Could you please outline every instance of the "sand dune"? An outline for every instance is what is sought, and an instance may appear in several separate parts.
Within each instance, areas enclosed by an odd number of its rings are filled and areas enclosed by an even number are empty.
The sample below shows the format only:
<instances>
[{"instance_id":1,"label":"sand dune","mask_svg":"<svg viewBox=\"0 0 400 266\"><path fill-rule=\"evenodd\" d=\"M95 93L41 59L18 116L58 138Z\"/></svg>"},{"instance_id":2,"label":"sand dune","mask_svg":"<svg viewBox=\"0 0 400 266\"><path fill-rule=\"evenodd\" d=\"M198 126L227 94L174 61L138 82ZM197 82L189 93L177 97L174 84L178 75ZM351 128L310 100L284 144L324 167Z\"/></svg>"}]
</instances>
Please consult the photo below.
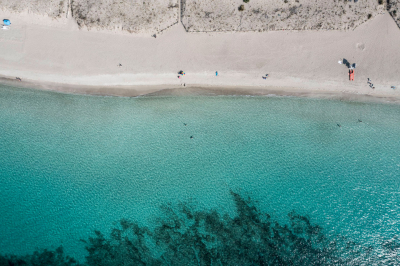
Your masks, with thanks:
<instances>
[{"instance_id":1,"label":"sand dune","mask_svg":"<svg viewBox=\"0 0 400 266\"><path fill-rule=\"evenodd\" d=\"M162 0L152 1L132 0L122 1L104 0L100 1L96 0L72 0L72 15L80 27L107 29L121 29L132 33L145 32L159 32L169 27L174 24L178 23L178 10L179 5L177 0Z\"/></svg>"},{"instance_id":2,"label":"sand dune","mask_svg":"<svg viewBox=\"0 0 400 266\"><path fill-rule=\"evenodd\" d=\"M387 9L393 18L396 22L399 27L400 27L400 0L388 0L387 3Z\"/></svg>"},{"instance_id":3,"label":"sand dune","mask_svg":"<svg viewBox=\"0 0 400 266\"><path fill-rule=\"evenodd\" d=\"M318 30L322 29L329 30L346 30L353 29L366 21L383 12L385 7L379 4L377 0L352 1L312 0L288 0L284 1L268 0L252 0L246 3L240 0L212 0L208 1L182 0L182 21L188 31L251 31L288 30Z\"/></svg>"},{"instance_id":4,"label":"sand dune","mask_svg":"<svg viewBox=\"0 0 400 266\"><path fill-rule=\"evenodd\" d=\"M10 11L14 13L18 13L25 12L37 14L42 15L46 15L53 18L61 17L62 15L66 14L68 7L68 0L10 0L0 0L0 7L1 9Z\"/></svg>"},{"instance_id":5,"label":"sand dune","mask_svg":"<svg viewBox=\"0 0 400 266\"><path fill-rule=\"evenodd\" d=\"M246 3L242 0L154 0L150 1L134 0L25 0L18 1L11 0L0 0L0 9L16 13L25 12L48 16L52 18L59 18L70 13L76 21L80 28L101 30L126 31L132 33L159 33L178 23L179 17L186 30L190 32L258 31L293 30L351 30L382 13L388 11L400 27L400 16L398 12L400 5L400 0L317 0L284 0L280 1L272 0L251 0Z\"/></svg>"}]
</instances>

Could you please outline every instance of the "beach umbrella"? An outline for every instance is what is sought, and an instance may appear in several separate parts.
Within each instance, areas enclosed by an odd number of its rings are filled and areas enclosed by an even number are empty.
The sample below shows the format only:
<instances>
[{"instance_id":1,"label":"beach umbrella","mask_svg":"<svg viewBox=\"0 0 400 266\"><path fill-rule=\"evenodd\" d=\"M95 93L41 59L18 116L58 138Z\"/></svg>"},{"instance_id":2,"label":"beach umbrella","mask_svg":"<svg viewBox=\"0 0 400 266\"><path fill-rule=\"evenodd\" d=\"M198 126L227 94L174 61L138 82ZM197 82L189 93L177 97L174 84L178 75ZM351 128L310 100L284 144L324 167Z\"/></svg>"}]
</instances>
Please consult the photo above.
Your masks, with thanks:
<instances>
[{"instance_id":1,"label":"beach umbrella","mask_svg":"<svg viewBox=\"0 0 400 266\"><path fill-rule=\"evenodd\" d=\"M11 24L10 20L6 19L3 20L4 25L9 26Z\"/></svg>"}]
</instances>

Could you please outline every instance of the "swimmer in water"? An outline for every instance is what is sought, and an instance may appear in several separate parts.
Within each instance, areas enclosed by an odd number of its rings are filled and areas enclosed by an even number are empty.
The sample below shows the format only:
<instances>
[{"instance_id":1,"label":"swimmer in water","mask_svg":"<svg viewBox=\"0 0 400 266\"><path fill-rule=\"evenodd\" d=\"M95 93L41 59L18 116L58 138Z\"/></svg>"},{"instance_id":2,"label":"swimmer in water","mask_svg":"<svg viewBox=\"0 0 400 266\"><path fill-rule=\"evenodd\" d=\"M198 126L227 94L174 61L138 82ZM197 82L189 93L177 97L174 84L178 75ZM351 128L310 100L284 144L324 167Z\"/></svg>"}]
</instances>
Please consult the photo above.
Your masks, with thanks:
<instances>
[{"instance_id":1,"label":"swimmer in water","mask_svg":"<svg viewBox=\"0 0 400 266\"><path fill-rule=\"evenodd\" d=\"M191 136L190 135L190 139L193 139L195 137Z\"/></svg>"},{"instance_id":2,"label":"swimmer in water","mask_svg":"<svg viewBox=\"0 0 400 266\"><path fill-rule=\"evenodd\" d=\"M358 121L358 122L362 122L359 118Z\"/></svg>"},{"instance_id":3,"label":"swimmer in water","mask_svg":"<svg viewBox=\"0 0 400 266\"><path fill-rule=\"evenodd\" d=\"M341 125L339 124L336 125L339 127L341 127Z\"/></svg>"}]
</instances>

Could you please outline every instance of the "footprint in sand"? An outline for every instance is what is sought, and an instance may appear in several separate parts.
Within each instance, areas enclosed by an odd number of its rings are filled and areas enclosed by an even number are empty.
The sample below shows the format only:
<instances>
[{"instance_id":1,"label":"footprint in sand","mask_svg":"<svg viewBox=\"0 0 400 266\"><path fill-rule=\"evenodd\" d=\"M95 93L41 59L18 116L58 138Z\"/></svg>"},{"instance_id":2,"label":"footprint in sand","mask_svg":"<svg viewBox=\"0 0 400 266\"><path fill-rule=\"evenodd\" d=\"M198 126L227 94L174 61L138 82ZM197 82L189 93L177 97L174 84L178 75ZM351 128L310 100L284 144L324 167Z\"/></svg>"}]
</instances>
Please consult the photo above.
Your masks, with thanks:
<instances>
[{"instance_id":1,"label":"footprint in sand","mask_svg":"<svg viewBox=\"0 0 400 266\"><path fill-rule=\"evenodd\" d=\"M357 43L356 46L357 50L364 51L365 49L365 44L361 43Z\"/></svg>"}]
</instances>

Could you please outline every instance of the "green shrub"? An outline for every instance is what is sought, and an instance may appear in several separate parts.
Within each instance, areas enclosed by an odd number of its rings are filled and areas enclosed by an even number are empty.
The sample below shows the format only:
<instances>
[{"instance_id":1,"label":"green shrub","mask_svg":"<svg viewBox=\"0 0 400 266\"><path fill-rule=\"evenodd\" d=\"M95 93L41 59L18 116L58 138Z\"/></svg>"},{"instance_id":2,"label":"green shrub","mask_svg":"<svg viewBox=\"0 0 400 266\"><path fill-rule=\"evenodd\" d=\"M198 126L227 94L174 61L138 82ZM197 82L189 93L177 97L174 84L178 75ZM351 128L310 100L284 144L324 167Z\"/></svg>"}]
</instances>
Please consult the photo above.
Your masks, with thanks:
<instances>
[{"instance_id":1,"label":"green shrub","mask_svg":"<svg viewBox=\"0 0 400 266\"><path fill-rule=\"evenodd\" d=\"M240 5L238 9L240 11L244 11L244 5Z\"/></svg>"},{"instance_id":2,"label":"green shrub","mask_svg":"<svg viewBox=\"0 0 400 266\"><path fill-rule=\"evenodd\" d=\"M247 3L251 0L243 0L244 3Z\"/></svg>"}]
</instances>

